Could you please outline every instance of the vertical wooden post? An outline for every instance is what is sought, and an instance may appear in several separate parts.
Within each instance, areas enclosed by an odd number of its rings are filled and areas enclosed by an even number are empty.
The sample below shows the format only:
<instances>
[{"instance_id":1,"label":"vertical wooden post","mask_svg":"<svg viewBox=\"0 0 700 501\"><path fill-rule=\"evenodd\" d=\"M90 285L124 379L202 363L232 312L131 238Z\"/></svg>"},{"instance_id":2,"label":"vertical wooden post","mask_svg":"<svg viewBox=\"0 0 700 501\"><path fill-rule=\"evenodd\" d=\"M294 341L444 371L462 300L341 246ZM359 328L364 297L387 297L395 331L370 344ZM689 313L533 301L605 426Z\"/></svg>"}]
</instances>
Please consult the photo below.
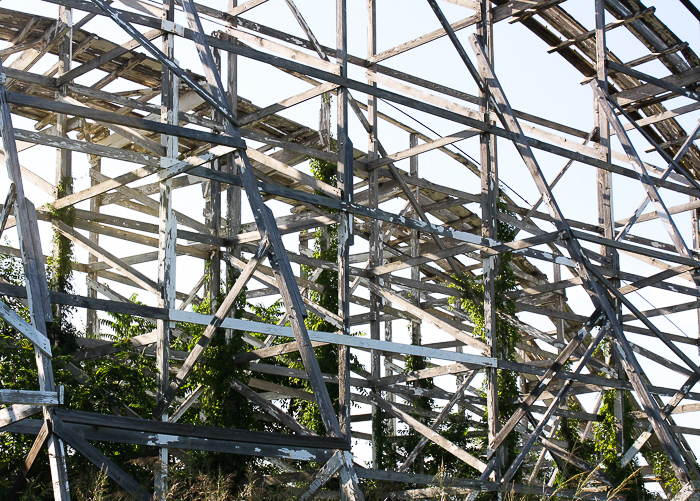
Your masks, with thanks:
<instances>
[{"instance_id":1,"label":"vertical wooden post","mask_svg":"<svg viewBox=\"0 0 700 501\"><path fill-rule=\"evenodd\" d=\"M393 327L392 320L387 318L384 323L384 332L385 340L390 342L393 341ZM390 437L396 436L397 430L397 418L393 417L389 417L389 424L387 432ZM396 395L392 392L388 394L387 401L394 402L396 401ZM387 370L387 375L393 374L388 371ZM390 362L391 358L387 357Z\"/></svg>"},{"instance_id":2,"label":"vertical wooden post","mask_svg":"<svg viewBox=\"0 0 700 501\"><path fill-rule=\"evenodd\" d=\"M209 180L208 202L205 208L205 222L213 231L213 236L219 236L219 230L221 222L221 182L214 180ZM211 252L209 267L209 282L208 289L211 309L212 313L218 309L217 298L221 292L221 251L219 246ZM221 53L219 49L214 49L213 54L218 72L221 74ZM211 169L217 171L221 171L221 159L217 158L211 162ZM221 120L224 118L218 113L214 112L215 120Z\"/></svg>"},{"instance_id":3,"label":"vertical wooden post","mask_svg":"<svg viewBox=\"0 0 700 501\"><path fill-rule=\"evenodd\" d=\"M241 210L242 194L241 187L228 184L226 190L226 237L232 237L240 233L241 225ZM238 62L237 55L231 52L227 52L227 66L226 97L229 103L233 116L237 118L238 104L237 84L238 80ZM229 264L226 268L226 290L235 283L239 273L236 268ZM230 174L239 175L239 170L233 154L228 154L226 158L225 170ZM227 246L227 252L235 257L241 259L240 245ZM228 6L229 11L238 5L238 0L229 0ZM232 331L227 329L226 333L227 339L231 337ZM235 18L230 22L231 26L235 26L236 22ZM234 41L234 37L228 36L229 41Z\"/></svg>"},{"instance_id":4,"label":"vertical wooden post","mask_svg":"<svg viewBox=\"0 0 700 501\"><path fill-rule=\"evenodd\" d=\"M0 62L0 134L6 157L5 161L10 181L15 184L16 191L15 204L15 213L19 244L25 276L28 302L32 324L43 336L47 335L47 324L53 320L38 228L34 205L25 197L10 110L7 100L5 72ZM70 496L66 464L65 448L62 440L51 433L47 443L54 499L61 501L70 501ZM39 382L39 390L44 391L56 391L51 359L36 347L34 349ZM44 406L44 419L51 420L50 412Z\"/></svg>"},{"instance_id":5,"label":"vertical wooden post","mask_svg":"<svg viewBox=\"0 0 700 501\"><path fill-rule=\"evenodd\" d=\"M482 236L497 239L498 172L494 154L495 140L490 133L481 133L480 138L482 229ZM484 300L484 330L485 340L490 349L490 356L499 357L497 338L496 296L495 285L498 263L496 256L485 255L482 259L483 265ZM486 368L486 378L488 442L491 443L498 433L499 429L498 384L498 371L494 368ZM477 32L492 64L493 64L492 26L490 22L490 6L488 1L481 0L481 19L477 26ZM479 95L484 100L480 110L484 117L484 121L489 122L490 108L487 86ZM502 460L501 453L496 451L495 470L496 479L500 478L500 471ZM483 65L479 64L478 69L483 82L486 78Z\"/></svg>"},{"instance_id":6,"label":"vertical wooden post","mask_svg":"<svg viewBox=\"0 0 700 501\"><path fill-rule=\"evenodd\" d=\"M88 309L86 319L86 329L88 336L98 337L100 331L98 315L96 310L92 309ZM89 155L90 173L94 172L101 173L101 157L97 155ZM88 281L87 292L88 297L97 297L97 292L90 284L90 280L97 282L98 276L97 272L87 274ZM97 213L100 211L101 201L101 195L90 198L90 211ZM90 231L89 236L90 241L98 246L99 243L99 233ZM88 259L88 264L93 264L98 262L98 258L89 252ZM90 131L88 127L84 127L85 141L91 141ZM99 183L96 179L90 176L91 187Z\"/></svg>"},{"instance_id":7,"label":"vertical wooden post","mask_svg":"<svg viewBox=\"0 0 700 501\"><path fill-rule=\"evenodd\" d=\"M598 199L598 223L602 227L604 236L609 239L615 239L614 220L612 201L612 172L602 169L597 169ZM596 77L602 89L607 93L608 88L607 79L606 56L607 47L605 25L605 0L596 0L595 5L596 31ZM611 162L610 133L609 123L607 117L596 100L595 112L596 124L598 128L599 143L607 162ZM616 433L616 441L618 454L624 454L625 450L623 427L624 419L624 392L619 389L616 393L614 409ZM610 260L609 266L614 269L619 269L619 260L616 250L610 247L603 246L600 252ZM615 350L611 350L611 358L610 362L616 372L614 376L620 378L624 374L618 354ZM613 305L620 319L621 308L618 301L614 301ZM616 287L620 287L619 280L613 279L613 283Z\"/></svg>"},{"instance_id":8,"label":"vertical wooden post","mask_svg":"<svg viewBox=\"0 0 700 501\"><path fill-rule=\"evenodd\" d=\"M348 124L348 91L346 87L339 87L338 91L337 114L337 132L338 158L337 169L338 183L342 188L343 203L350 201L352 194L352 160L352 147L349 143L347 124ZM338 276L339 314L343 321L343 334L349 334L349 260L351 215L346 211L342 211L339 219L338 240ZM349 369L350 354L347 346L339 347L339 421L341 432L349 438L351 430L350 416L351 404L350 400ZM346 0L336 0L336 11L337 45L336 60L341 68L341 76L347 76L347 23Z\"/></svg>"},{"instance_id":9,"label":"vertical wooden post","mask_svg":"<svg viewBox=\"0 0 700 501\"><path fill-rule=\"evenodd\" d=\"M161 290L160 307L175 309L176 253L177 224L172 205L172 179L159 182L159 256L158 279ZM157 344L157 400L161 401L169 385L169 348L172 326L170 320L157 320L158 335ZM161 120L165 123L178 125L179 121L179 81L175 74L163 65L161 97ZM154 477L154 495L157 500L165 499L168 489L168 448L159 448L159 460ZM162 167L167 167L177 161L178 151L178 139L174 136L161 135L161 141L166 153L161 160ZM166 56L174 60L174 34L164 33L162 47ZM165 20L174 21L175 4L173 0L163 0ZM167 407L161 416L161 420L168 421Z\"/></svg>"},{"instance_id":10,"label":"vertical wooden post","mask_svg":"<svg viewBox=\"0 0 700 501\"><path fill-rule=\"evenodd\" d=\"M56 184L59 189L59 193L57 193L57 198L70 194L68 190L70 186L70 178L72 181L72 158L70 150L58 148L57 153ZM61 76L71 70L72 49L72 29L63 36L59 46L59 56L57 76ZM59 136L65 137L67 133L67 116L64 114L57 114L57 132ZM72 9L61 6L59 8L59 20L69 26L72 26ZM60 95L66 95L65 87L62 86L57 92ZM60 187L66 185L65 193L61 193Z\"/></svg>"},{"instance_id":11,"label":"vertical wooden post","mask_svg":"<svg viewBox=\"0 0 700 501\"><path fill-rule=\"evenodd\" d=\"M409 250L411 258L420 256L420 232L414 229L410 233ZM421 323L416 321L411 321L409 325L410 331L410 343L414 345L422 345ZM409 160L409 174L413 177L418 177L418 156L411 156ZM411 302L419 308L421 303L420 296L420 288L414 288L411 292ZM422 473L425 467L425 463L420 455L414 462L416 470ZM420 274L418 266L411 266L410 278L414 280L419 280ZM409 147L412 148L418 145L418 135L412 132L409 136ZM426 368L423 361L418 364L414 364L413 370L420 370ZM425 387L425 381L420 380L413 384L419 387ZM420 203L418 188L416 188L415 199ZM416 217L419 212L416 207L413 212L413 217ZM413 356L413 360L417 362L418 357Z\"/></svg>"},{"instance_id":12,"label":"vertical wooden post","mask_svg":"<svg viewBox=\"0 0 700 501\"><path fill-rule=\"evenodd\" d=\"M72 154L70 150L57 148L55 187L57 187L56 198L61 198L72 193ZM59 57L57 74L59 77L71 70L72 50L72 28L61 39L59 46ZM68 117L64 114L56 114L56 131L58 136L67 137L68 127ZM69 26L73 24L72 20L73 10L59 5L59 21ZM56 263L60 262L60 255L61 249L58 239L54 239L53 256ZM65 85L56 90L56 99L67 94ZM59 322L62 317L63 306L56 305L56 311Z\"/></svg>"},{"instance_id":13,"label":"vertical wooden post","mask_svg":"<svg viewBox=\"0 0 700 501\"><path fill-rule=\"evenodd\" d=\"M410 251L411 257L416 257L420 256L420 232L416 229L411 230L410 245ZM411 340L412 344L421 344L421 323L413 320L410 325L411 333ZM409 160L409 173L411 177L418 178L418 156L412 156ZM412 290L413 302L416 306L420 306L420 289L416 288ZM409 147L412 148L418 146L418 135L412 132L409 136ZM416 281L420 279L420 272L418 266L411 266L411 279ZM415 197L420 205L419 188L415 187Z\"/></svg>"},{"instance_id":14,"label":"vertical wooden post","mask_svg":"<svg viewBox=\"0 0 700 501\"><path fill-rule=\"evenodd\" d=\"M556 329L557 339L560 343L564 343L565 329L565 323L564 319L556 319ZM560 282L562 278L561 277L561 266L558 262L553 265L553 276L554 282ZM560 293L558 292L556 298L556 304L558 311L562 311L565 303L564 294L565 294L565 290Z\"/></svg>"},{"instance_id":15,"label":"vertical wooden post","mask_svg":"<svg viewBox=\"0 0 700 501\"><path fill-rule=\"evenodd\" d=\"M370 222L369 267L371 268L382 264L383 240L381 221L373 218ZM368 148L368 161L378 159L377 102L377 97L368 94L368 122L370 126ZM376 52L376 0L367 0L367 55L370 59ZM370 291L370 338L375 339L380 339L380 317L382 305L382 298ZM377 209L379 202L379 180L378 169L373 169L368 173L369 206ZM380 352L373 350L371 354L371 378L376 379L381 377L381 363ZM374 468L378 468L376 445L377 437L373 426L372 447L372 464ZM372 415L374 420L379 409L376 404L372 404ZM381 277L372 277L372 281L381 286ZM369 84L376 87L376 82L369 82Z\"/></svg>"},{"instance_id":16,"label":"vertical wooden post","mask_svg":"<svg viewBox=\"0 0 700 501\"><path fill-rule=\"evenodd\" d=\"M700 209L693 209L691 212L691 218L693 241L693 248L696 252L700 250ZM698 326L698 336L700 339L700 309L697 310ZM699 201L697 197L690 196L690 202L694 202ZM698 352L700 355L700 342L698 348Z\"/></svg>"}]
</instances>

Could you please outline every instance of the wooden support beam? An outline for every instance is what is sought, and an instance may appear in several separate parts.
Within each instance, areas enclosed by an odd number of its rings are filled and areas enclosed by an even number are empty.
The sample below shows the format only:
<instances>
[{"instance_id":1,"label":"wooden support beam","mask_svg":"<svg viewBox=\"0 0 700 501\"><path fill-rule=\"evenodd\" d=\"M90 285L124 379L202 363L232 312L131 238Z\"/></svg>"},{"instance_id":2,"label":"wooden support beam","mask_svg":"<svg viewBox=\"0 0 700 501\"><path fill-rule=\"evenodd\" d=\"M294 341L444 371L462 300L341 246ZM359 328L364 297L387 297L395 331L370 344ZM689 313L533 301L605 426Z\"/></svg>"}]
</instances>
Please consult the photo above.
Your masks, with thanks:
<instances>
[{"instance_id":1,"label":"wooden support beam","mask_svg":"<svg viewBox=\"0 0 700 501\"><path fill-rule=\"evenodd\" d=\"M63 387L59 386L57 391L53 392L49 391L36 391L8 389L0 389L0 405L11 405L15 404L19 405L40 406L55 406L63 403Z\"/></svg>"},{"instance_id":2,"label":"wooden support beam","mask_svg":"<svg viewBox=\"0 0 700 501\"><path fill-rule=\"evenodd\" d=\"M27 405L12 405L1 409L0 410L0 428L7 426L13 423L27 418L42 412L43 410L41 406Z\"/></svg>"},{"instance_id":3,"label":"wooden support beam","mask_svg":"<svg viewBox=\"0 0 700 501\"><path fill-rule=\"evenodd\" d=\"M693 373L687 381L681 387L678 392L664 407L661 412L661 417L666 420L674 411L680 402L700 379L699 374ZM621 458L620 462L623 467L627 465L637 454L652 435L653 427L649 426L646 431L642 432Z\"/></svg>"},{"instance_id":4,"label":"wooden support beam","mask_svg":"<svg viewBox=\"0 0 700 501\"><path fill-rule=\"evenodd\" d=\"M650 7L648 8L612 22L602 27L606 32L616 28L627 25L639 19L652 15L656 12L654 7ZM596 29L588 31L575 37L566 40L554 46L552 46L546 51L549 53L557 52L572 45L578 44L595 37L598 30L598 27Z\"/></svg>"},{"instance_id":5,"label":"wooden support beam","mask_svg":"<svg viewBox=\"0 0 700 501\"><path fill-rule=\"evenodd\" d=\"M233 378L230 383L231 387L240 394L252 402L260 407L266 412L293 431L302 435L317 436L317 435L288 414L264 398L237 379Z\"/></svg>"},{"instance_id":6,"label":"wooden support beam","mask_svg":"<svg viewBox=\"0 0 700 501\"><path fill-rule=\"evenodd\" d=\"M652 202L657 213L673 242L679 254L684 257L691 259L692 255L676 226L669 212L653 184L645 167L635 150L629 138L623 128L618 118L607 100L607 95L596 82L592 82L592 86L597 99L611 124L638 174L643 186L647 192L648 199ZM700 277L698 277L696 285L700 285Z\"/></svg>"},{"instance_id":7,"label":"wooden support beam","mask_svg":"<svg viewBox=\"0 0 700 501\"><path fill-rule=\"evenodd\" d=\"M10 214L14 208L14 204L16 196L16 188L14 183L11 183L4 203L0 212L0 235L1 237Z\"/></svg>"},{"instance_id":8,"label":"wooden support beam","mask_svg":"<svg viewBox=\"0 0 700 501\"><path fill-rule=\"evenodd\" d=\"M245 145L242 141L233 139L229 137L182 127L130 116L126 116L106 111L93 109L62 102L12 92L8 92L8 102L15 105L36 108L45 110L123 126L146 130L158 133L168 134L188 139L237 148L241 148Z\"/></svg>"},{"instance_id":9,"label":"wooden support beam","mask_svg":"<svg viewBox=\"0 0 700 501\"><path fill-rule=\"evenodd\" d=\"M249 0L238 6L229 9L227 14L233 17L237 16L253 8L266 2L268 0Z\"/></svg>"},{"instance_id":10,"label":"wooden support beam","mask_svg":"<svg viewBox=\"0 0 700 501\"><path fill-rule=\"evenodd\" d=\"M50 421L44 421L42 426L23 464L21 469L17 474L9 492L7 495L7 501L15 501L26 483L29 474L39 453L47 443L50 433Z\"/></svg>"},{"instance_id":11,"label":"wooden support beam","mask_svg":"<svg viewBox=\"0 0 700 501\"><path fill-rule=\"evenodd\" d=\"M687 97L700 102L700 96L697 92L691 91L669 82L646 74L610 60L606 60L606 65L612 70L623 73L661 88L675 93L681 96Z\"/></svg>"},{"instance_id":12,"label":"wooden support beam","mask_svg":"<svg viewBox=\"0 0 700 501\"><path fill-rule=\"evenodd\" d=\"M158 306L173 310L176 304L177 234L177 220L173 205L173 176L166 176L162 170L159 174L158 239L158 281L160 288ZM170 345L174 330L174 323L160 318L157 322L156 365L158 373L156 380L156 406L164 399L170 384ZM179 125L179 98L180 94L178 77L162 64L161 85L161 121L171 125ZM169 449L162 447L158 450L159 461L154 470L154 497L159 501L166 499L168 489ZM179 140L175 135L161 135L161 146L163 153L160 163L163 170L170 170L174 175L178 173ZM162 48L167 57L174 58L175 52L175 37L171 32L163 35ZM175 4L173 0L166 0L162 3L164 8L163 25L169 23L174 24L175 14ZM167 406L158 417L163 421L169 421Z\"/></svg>"},{"instance_id":13,"label":"wooden support beam","mask_svg":"<svg viewBox=\"0 0 700 501\"><path fill-rule=\"evenodd\" d=\"M602 312L598 309L591 316L583 326L559 354L542 378L538 382L536 386L530 392L494 438L489 445L492 450L496 450L503 442L529 410L532 405L536 402L547 388L554 378L557 372L561 370L574 352L583 341L600 319ZM579 362L581 368L586 364ZM592 351L589 346L588 350L592 355Z\"/></svg>"},{"instance_id":14,"label":"wooden support beam","mask_svg":"<svg viewBox=\"0 0 700 501\"><path fill-rule=\"evenodd\" d=\"M240 122L241 126L252 124L269 116L311 99L316 96L328 93L338 88L338 85L333 83L325 83L274 104L251 113L240 118Z\"/></svg>"},{"instance_id":15,"label":"wooden support beam","mask_svg":"<svg viewBox=\"0 0 700 501\"><path fill-rule=\"evenodd\" d=\"M46 335L20 317L17 313L3 302L0 300L0 317L9 324L28 340L31 341L34 346L48 357L52 357L51 344Z\"/></svg>"},{"instance_id":16,"label":"wooden support beam","mask_svg":"<svg viewBox=\"0 0 700 501\"><path fill-rule=\"evenodd\" d=\"M144 501L149 501L152 499L151 495L115 463L104 455L84 438L77 433L68 425L59 419L54 418L52 421L52 431L68 443L71 447L84 456L97 467L104 472L118 484L137 499Z\"/></svg>"},{"instance_id":17,"label":"wooden support beam","mask_svg":"<svg viewBox=\"0 0 700 501\"><path fill-rule=\"evenodd\" d=\"M486 345L481 341L457 329L451 325L435 316L428 313L395 294L370 282L364 282L370 291L383 297L388 301L400 307L416 317L433 324L441 330L469 346L474 347L485 353L488 351Z\"/></svg>"},{"instance_id":18,"label":"wooden support beam","mask_svg":"<svg viewBox=\"0 0 700 501\"><path fill-rule=\"evenodd\" d=\"M430 430L435 431L449 414L456 403L462 396L464 391L469 385L473 379L477 375L477 371L472 371L462 382L452 397L443 408L438 416L431 422ZM398 469L399 473L405 471L415 460L430 440L424 435L415 446Z\"/></svg>"},{"instance_id":19,"label":"wooden support beam","mask_svg":"<svg viewBox=\"0 0 700 501\"><path fill-rule=\"evenodd\" d=\"M314 498L316 494L323 485L344 465L340 457L342 453L341 451L337 451L331 458L314 477L308 488L297 498L301 501L305 501Z\"/></svg>"}]
</instances>

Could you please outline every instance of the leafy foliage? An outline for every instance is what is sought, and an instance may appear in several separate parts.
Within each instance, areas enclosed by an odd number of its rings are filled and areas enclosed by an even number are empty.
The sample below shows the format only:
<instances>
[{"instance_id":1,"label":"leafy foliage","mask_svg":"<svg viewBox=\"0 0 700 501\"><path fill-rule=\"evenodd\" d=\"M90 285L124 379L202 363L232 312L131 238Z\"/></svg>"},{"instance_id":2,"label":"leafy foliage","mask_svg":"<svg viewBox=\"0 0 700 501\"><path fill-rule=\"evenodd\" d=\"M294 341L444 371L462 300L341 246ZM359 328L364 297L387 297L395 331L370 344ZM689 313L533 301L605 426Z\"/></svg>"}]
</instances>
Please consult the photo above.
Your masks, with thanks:
<instances>
[{"instance_id":1,"label":"leafy foliage","mask_svg":"<svg viewBox=\"0 0 700 501\"><path fill-rule=\"evenodd\" d=\"M180 422L202 425L257 430L264 429L263 422L255 418L252 404L244 397L234 391L230 384L234 377L244 383L248 383L247 364L232 364L231 356L248 350L248 346L243 340L243 331L234 331L227 334L224 329L219 329L214 335L204 353L202 360L195 365L184 387L184 393L194 391L199 385L203 386L203 392L198 401L198 406L192 408L181 418ZM238 483L244 478L246 471L255 460L244 456L207 452L196 452L191 454L193 463L201 472L225 476ZM196 346L206 326L178 322L177 326L181 334L172 344L173 348L189 352ZM246 305L244 290L236 299L231 311L235 318L241 318ZM200 305L193 307L197 313L210 314L212 309L209 300L205 299ZM216 300L219 304L225 299L221 296Z\"/></svg>"},{"instance_id":2,"label":"leafy foliage","mask_svg":"<svg viewBox=\"0 0 700 501\"><path fill-rule=\"evenodd\" d=\"M503 298L506 293L515 290L517 284L515 274L511 265L513 255L507 252L499 255L494 279L496 316L495 323L495 344L500 359L515 361L515 348L521 337L518 329L503 319L505 315L515 317L516 310L515 301ZM465 274L453 277L455 281L451 286L460 292L453 300L453 304L458 302L471 318L474 324L473 335L486 341L486 323L484 311L485 287L483 276L471 276ZM499 420L503 425L517 409L517 399L520 394L517 381L518 375L515 371L499 370L497 375ZM505 468L517 456L519 444L519 434L510 433L503 446L505 453ZM514 240L517 232L515 228L499 220L497 228L497 238L501 241L508 242ZM487 440L483 438L480 450L481 455L485 456ZM499 211L510 213L503 204L499 203ZM485 414L482 423L486 423L489 416Z\"/></svg>"},{"instance_id":3,"label":"leafy foliage","mask_svg":"<svg viewBox=\"0 0 700 501\"><path fill-rule=\"evenodd\" d=\"M337 273L331 270L323 270L314 281L321 290L310 290L308 294L310 299L327 310L334 313L338 311L338 278ZM337 257L338 239L338 232L337 225L319 227L314 233L314 247L313 258L335 261ZM296 399L289 404L289 409L303 425L320 434L326 433L317 404L313 402ZM338 350L336 345L324 345L314 349L322 373L337 373L338 361ZM312 174L318 179L328 184L337 185L337 169L336 164L322 160L312 159L310 163ZM336 331L335 327L326 320L310 311L304 323L308 329L322 331ZM332 401L337 408L338 401L338 385L326 385ZM311 391L310 381L303 379L296 379L291 381L293 385ZM303 365L298 358L287 357L288 365L295 368L303 369ZM309 268L304 269L310 273Z\"/></svg>"}]
</instances>

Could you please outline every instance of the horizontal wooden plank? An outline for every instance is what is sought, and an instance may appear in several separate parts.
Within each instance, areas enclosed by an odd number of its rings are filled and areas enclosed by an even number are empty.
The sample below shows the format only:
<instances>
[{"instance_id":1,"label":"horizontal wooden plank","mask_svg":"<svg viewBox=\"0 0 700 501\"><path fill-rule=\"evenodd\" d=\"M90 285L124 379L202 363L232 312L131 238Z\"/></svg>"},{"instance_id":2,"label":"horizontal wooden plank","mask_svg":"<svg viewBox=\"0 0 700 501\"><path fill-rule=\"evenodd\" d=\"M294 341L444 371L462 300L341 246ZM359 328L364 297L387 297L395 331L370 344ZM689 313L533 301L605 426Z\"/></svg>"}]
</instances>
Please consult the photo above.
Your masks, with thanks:
<instances>
[{"instance_id":1,"label":"horizontal wooden plank","mask_svg":"<svg viewBox=\"0 0 700 501\"><path fill-rule=\"evenodd\" d=\"M79 106L63 102L55 101L13 92L8 92L8 102L17 106L36 108L48 111L100 121L179 137L209 143L237 148L246 148L244 141L228 136L210 133L130 116L121 115L116 113Z\"/></svg>"},{"instance_id":2,"label":"horizontal wooden plank","mask_svg":"<svg viewBox=\"0 0 700 501\"><path fill-rule=\"evenodd\" d=\"M134 151L100 145L95 143L89 143L65 137L46 134L41 132L18 129L14 129L15 136L17 140L67 150L96 155L109 158L148 165L156 166L160 165L159 157Z\"/></svg>"},{"instance_id":3,"label":"horizontal wooden plank","mask_svg":"<svg viewBox=\"0 0 700 501\"><path fill-rule=\"evenodd\" d=\"M87 440L123 443L181 449L186 450L196 450L286 459L321 462L326 461L332 456L334 450L309 447L242 442L212 438L200 438L181 435L158 434L146 431L117 429L113 427L108 427L70 423L71 429ZM10 433L38 434L44 420L26 419L0 429L0 431ZM109 419L114 416L105 416Z\"/></svg>"},{"instance_id":4,"label":"horizontal wooden plank","mask_svg":"<svg viewBox=\"0 0 700 501\"><path fill-rule=\"evenodd\" d=\"M144 432L162 435L181 436L190 438L211 439L256 444L268 444L281 446L308 447L349 450L350 445L345 438L325 437L276 433L201 426L142 419L120 416L107 415L62 409L55 409L56 417L67 423L88 425L101 427Z\"/></svg>"},{"instance_id":5,"label":"horizontal wooden plank","mask_svg":"<svg viewBox=\"0 0 700 501\"><path fill-rule=\"evenodd\" d=\"M63 403L63 392L61 386L59 391L37 391L13 389L0 389L0 404L4 405L17 404L27 405L52 406L58 405Z\"/></svg>"}]
</instances>

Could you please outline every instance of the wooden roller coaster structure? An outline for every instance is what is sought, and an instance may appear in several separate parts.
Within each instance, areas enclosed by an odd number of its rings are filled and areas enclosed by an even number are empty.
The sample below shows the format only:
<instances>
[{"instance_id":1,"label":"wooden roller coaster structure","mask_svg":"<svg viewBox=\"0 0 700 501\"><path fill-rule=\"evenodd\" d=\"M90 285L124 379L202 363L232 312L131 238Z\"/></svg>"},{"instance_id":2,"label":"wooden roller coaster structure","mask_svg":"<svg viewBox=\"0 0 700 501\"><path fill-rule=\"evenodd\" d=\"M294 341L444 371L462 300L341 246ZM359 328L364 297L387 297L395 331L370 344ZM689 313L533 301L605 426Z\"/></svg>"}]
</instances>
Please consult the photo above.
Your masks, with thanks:
<instances>
[{"instance_id":1,"label":"wooden roller coaster structure","mask_svg":"<svg viewBox=\"0 0 700 501\"><path fill-rule=\"evenodd\" d=\"M683 489L673 493L679 501L697 497L700 475L691 442L700 428L675 422L700 409L697 319L687 336L666 332L662 318L695 315L700 305L700 150L693 144L700 130L681 125L700 116L700 58L640 0L589 0L590 24L573 18L564 0L431 0L388 4L366 0L359 27L346 0L328 1L314 13L310 2L261 0L197 3L193 0L44 0L43 11L57 11L53 18L0 7L0 130L9 182L1 191L0 233L18 245L0 247L2 255L21 259L25 285L0 282L0 294L26 302L28 320L0 301L0 317L34 347L39 388L0 389L0 431L37 436L16 484L21 486L40 450L47 447L55 500L70 500L67 462L82 454L135 498L166 499L169 467L193 450L253 456L286 466L268 482L303 484L298 498L338 496L358 501L367 481L384 482L395 499L427 498L439 491L473 499L483 491L575 496L540 477L546 466L556 476L591 471L585 496L603 500L615 486L607 472L577 456L576 448L556 437L564 419L575 418L577 440L590 439L604 395L613 395L617 458L625 466L648 450L662 453ZM155 360L152 416L77 411L66 404L74 385L56 385L49 332L57 308L73 307L86 324L77 341L82 360L113 356L113 344L99 323L109 312L153 321L156 330L128 340ZM514 109L506 96L511 85L494 66L494 26L525 28L535 44L549 46L550 57L579 71L594 101L588 130ZM287 432L274 433L178 423L202 393L185 385L213 339L226 331L242 337L249 347L229 362L248 365L249 380L228 383ZM158 452L154 488L143 487L94 441L148 445ZM45 267L50 229L82 250L71 266L78 294L49 289ZM429 442L463 462L474 474L439 479L407 468L426 453ZM468 414L486 447L479 453L453 442L439 431L451 414ZM379 51L377 36L401 23L381 18L393 8L397 19L422 18L423 35ZM282 313L276 324L230 313L243 291L268 305L279 299ZM395 470L381 467L377 444L410 433L420 438ZM449 87L424 64L438 43L442 57L470 77L461 88ZM326 435L310 431L290 410L289 402L305 398L314 401ZM315 256L308 246L318 228L337 230L337 259ZM325 292L317 278L326 269L337 276L338 311L324 309L310 292ZM199 325L202 335L189 353L171 350L179 324ZM517 393L506 416L499 407L499 372L517 374ZM623 32L637 40L635 59L621 60L606 35ZM589 179L597 186L591 197L555 187L566 175ZM613 178L644 193L643 202L616 221L612 207L627 207L631 189L613 190ZM337 372L322 372L314 349L323 344L337 347ZM479 285L478 315L463 307L460 280ZM335 183L309 173L310 158L335 166ZM540 197L532 205L503 187L520 187L526 178ZM501 322L517 332L517 342L507 355L497 336ZM347 35L367 32L366 54L350 54ZM265 374L308 381L310 391L265 381ZM497 287L505 255L516 284L505 292ZM334 27L337 37L331 48L315 35L314 24ZM442 136L426 132L411 116L459 132ZM499 169L497 146L517 159L519 169ZM665 306L646 310L638 292L662 295ZM258 88L257 99L273 103L259 106L237 93L242 88ZM311 312L333 328L313 331L304 321ZM675 1L695 24L700 14L690 1ZM24 156L40 150L51 162L22 164ZM211 299L212 314L197 313L188 306ZM76 361L71 367L77 385L89 385ZM516 437L516 454L504 453L509 437ZM56 214L74 207L74 220L66 221ZM435 399L432 408L415 405L420 397ZM506 225L515 237L502 238L498 225ZM384 421L386 437L368 422ZM420 369L409 365L410 356L425 361ZM644 481L659 482L644 465ZM547 70L536 71L547 86Z\"/></svg>"}]
</instances>

